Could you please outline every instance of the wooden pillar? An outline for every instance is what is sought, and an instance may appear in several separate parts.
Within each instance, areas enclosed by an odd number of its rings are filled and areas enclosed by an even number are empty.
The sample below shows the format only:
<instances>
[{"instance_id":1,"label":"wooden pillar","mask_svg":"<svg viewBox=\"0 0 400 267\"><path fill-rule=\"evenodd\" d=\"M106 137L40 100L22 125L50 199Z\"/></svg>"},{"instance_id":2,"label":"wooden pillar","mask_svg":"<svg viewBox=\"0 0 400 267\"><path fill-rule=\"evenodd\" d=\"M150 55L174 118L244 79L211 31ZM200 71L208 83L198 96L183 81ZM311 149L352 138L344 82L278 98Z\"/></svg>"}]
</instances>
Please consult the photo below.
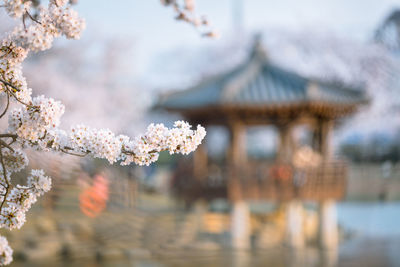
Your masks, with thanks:
<instances>
[{"instance_id":1,"label":"wooden pillar","mask_svg":"<svg viewBox=\"0 0 400 267\"><path fill-rule=\"evenodd\" d=\"M281 162L286 162L290 161L294 149L293 145L295 144L292 141L292 128L290 124L283 124L278 126L279 134L279 143L277 155L277 160Z\"/></svg>"},{"instance_id":2,"label":"wooden pillar","mask_svg":"<svg viewBox=\"0 0 400 267\"><path fill-rule=\"evenodd\" d=\"M327 120L329 119L324 120L320 119L317 123L314 130L313 141L313 149L320 153L324 161L326 161L330 159L332 155L332 143L331 143L333 127L333 120Z\"/></svg>"},{"instance_id":3,"label":"wooden pillar","mask_svg":"<svg viewBox=\"0 0 400 267\"><path fill-rule=\"evenodd\" d=\"M333 125L333 121L331 120L326 120L322 123L321 130L321 153L322 157L326 160L329 160L332 156L333 151L332 150L332 137Z\"/></svg>"},{"instance_id":4,"label":"wooden pillar","mask_svg":"<svg viewBox=\"0 0 400 267\"><path fill-rule=\"evenodd\" d=\"M319 218L319 232L318 230L319 237L318 237L321 248L332 250L337 250L338 242L338 229L337 220L336 205L336 201L332 199L324 199L320 201L318 214ZM316 131L314 135L314 142L315 148L321 155L324 162L326 162L330 160L332 156L332 148L331 139L333 128L333 120L320 120L317 126Z\"/></svg>"},{"instance_id":5,"label":"wooden pillar","mask_svg":"<svg viewBox=\"0 0 400 267\"><path fill-rule=\"evenodd\" d=\"M231 240L232 248L237 249L250 249L250 214L249 210L248 205L245 201L236 201L232 204L231 219Z\"/></svg>"},{"instance_id":6,"label":"wooden pillar","mask_svg":"<svg viewBox=\"0 0 400 267\"><path fill-rule=\"evenodd\" d=\"M243 186L241 183L244 177L239 177L243 175L243 171L247 166L247 160L246 137L246 129L244 124L238 121L233 121L230 125L230 145L228 159L229 176L228 179L228 196L231 201L241 201L244 199L243 192Z\"/></svg>"},{"instance_id":7,"label":"wooden pillar","mask_svg":"<svg viewBox=\"0 0 400 267\"><path fill-rule=\"evenodd\" d=\"M337 219L336 202L333 200L325 200L320 203L319 208L319 238L320 246L325 249L336 250L338 245L338 232Z\"/></svg>"},{"instance_id":8,"label":"wooden pillar","mask_svg":"<svg viewBox=\"0 0 400 267\"><path fill-rule=\"evenodd\" d=\"M293 248L302 248L304 245L304 238L303 215L303 206L301 200L297 199L293 199L281 204L285 208L286 222L285 237L285 241L287 245ZM277 157L277 162L290 162L294 152L295 148L295 144L293 140L292 131L293 126L289 123L285 123L278 126L280 137L279 147Z\"/></svg>"},{"instance_id":9,"label":"wooden pillar","mask_svg":"<svg viewBox=\"0 0 400 267\"><path fill-rule=\"evenodd\" d=\"M242 166L247 160L246 136L246 128L244 124L240 122L236 121L235 121L230 124L230 146L228 158L230 165L235 167Z\"/></svg>"},{"instance_id":10,"label":"wooden pillar","mask_svg":"<svg viewBox=\"0 0 400 267\"><path fill-rule=\"evenodd\" d=\"M319 120L314 126L313 132L312 135L312 149L317 152L320 152L321 150L320 146L321 142L321 124Z\"/></svg>"},{"instance_id":11,"label":"wooden pillar","mask_svg":"<svg viewBox=\"0 0 400 267\"><path fill-rule=\"evenodd\" d=\"M243 173L240 170L241 167L246 167L247 158L246 139L246 130L245 125L237 121L233 121L230 126L230 133L231 139L228 159L231 170L231 177L229 177L228 190L229 197L232 203L231 216L231 244L234 249L250 249L250 214L248 205L245 201L240 180L244 178L239 176Z\"/></svg>"},{"instance_id":12,"label":"wooden pillar","mask_svg":"<svg viewBox=\"0 0 400 267\"><path fill-rule=\"evenodd\" d=\"M200 181L206 178L208 170L207 171L208 163L208 156L207 151L206 144L202 143L204 144L200 144L194 153L193 160L193 174L195 179L199 181Z\"/></svg>"},{"instance_id":13,"label":"wooden pillar","mask_svg":"<svg viewBox=\"0 0 400 267\"><path fill-rule=\"evenodd\" d=\"M295 248L303 248L305 243L304 238L303 215L304 215L303 203L299 200L292 200L286 204L286 242L290 247Z\"/></svg>"}]
</instances>

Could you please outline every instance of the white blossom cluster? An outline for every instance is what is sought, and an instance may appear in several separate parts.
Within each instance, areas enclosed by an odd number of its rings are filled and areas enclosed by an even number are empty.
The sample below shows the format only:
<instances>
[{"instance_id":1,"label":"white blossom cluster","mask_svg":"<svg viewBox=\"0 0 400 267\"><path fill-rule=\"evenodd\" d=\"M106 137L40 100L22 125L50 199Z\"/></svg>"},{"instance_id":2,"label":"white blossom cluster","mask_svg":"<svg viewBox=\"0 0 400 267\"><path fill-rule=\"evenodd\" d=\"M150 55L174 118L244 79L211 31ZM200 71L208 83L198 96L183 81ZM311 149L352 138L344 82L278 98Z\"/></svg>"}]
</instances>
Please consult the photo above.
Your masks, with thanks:
<instances>
[{"instance_id":1,"label":"white blossom cluster","mask_svg":"<svg viewBox=\"0 0 400 267\"><path fill-rule=\"evenodd\" d=\"M159 152L164 151L169 151L170 154L178 153L187 154L195 150L204 138L206 134L205 130L202 126L198 125L196 130L191 130L191 126L187 123L183 121L178 121L174 123L175 128L169 129L162 124L151 124L144 135L136 137L135 139L131 141L125 136L120 136L120 140L122 141L122 155L121 159L122 161L121 165L126 165L132 162L139 165L148 165L158 159Z\"/></svg>"},{"instance_id":2,"label":"white blossom cluster","mask_svg":"<svg viewBox=\"0 0 400 267\"><path fill-rule=\"evenodd\" d=\"M32 3L31 1L19 0L5 0L4 2L4 6L11 17L18 18L22 17L31 7Z\"/></svg>"},{"instance_id":3,"label":"white blossom cluster","mask_svg":"<svg viewBox=\"0 0 400 267\"><path fill-rule=\"evenodd\" d=\"M151 124L147 129L146 133L133 139L123 135L116 135L108 129L96 129L81 125L74 126L68 132L59 128L61 118L65 109L61 102L42 96L32 97L32 91L28 86L22 71L22 63L30 52L42 51L51 48L54 38L62 35L72 39L78 39L86 24L71 7L68 0L50 0L47 7L39 6L34 8L32 0L0 0L0 7L4 7L10 16L21 20L20 24L0 42L0 95L6 96L7 104L4 111L0 111L0 119L8 113L8 125L7 132L0 135L0 228L6 228L10 230L21 227L25 221L25 214L40 195L50 190L51 186L51 179L44 174L43 170L32 170L25 185L12 185L11 174L25 168L28 163L28 158L21 148L30 147L43 151L55 151L73 154L84 155L107 159L111 163L120 162L122 166L132 163L140 165L148 165L157 160L161 151L167 151L171 154L178 153L187 154L195 150L204 138L206 133L204 128L199 125L194 131L188 123L179 121L174 124L174 128L170 129L161 124ZM12 251L6 239L0 236L0 266L12 262ZM8 111L10 101L20 104L18 108Z\"/></svg>"},{"instance_id":4,"label":"white blossom cluster","mask_svg":"<svg viewBox=\"0 0 400 267\"><path fill-rule=\"evenodd\" d=\"M79 17L76 11L72 10L69 6L65 6L67 1L61 0L50 0L48 7L39 7L36 19L31 14L31 6L32 2L28 0L1 0L0 5L5 7L9 15L15 18L19 18L29 15L32 20L31 24L27 25L24 17L23 20L25 22L18 26L1 42L0 51L0 78L3 82L0 85L0 94L6 92L12 95L20 101L29 104L31 100L31 89L28 88L26 81L22 74L22 63L30 51L42 51L50 48L55 38L63 35L71 39L78 39L82 31L85 27L85 21Z\"/></svg>"},{"instance_id":5,"label":"white blossom cluster","mask_svg":"<svg viewBox=\"0 0 400 267\"><path fill-rule=\"evenodd\" d=\"M7 239L4 237L0 236L0 265L6 265L12 262L13 258L12 257L12 250L8 243Z\"/></svg>"},{"instance_id":6,"label":"white blossom cluster","mask_svg":"<svg viewBox=\"0 0 400 267\"><path fill-rule=\"evenodd\" d=\"M7 149L3 151L3 157L4 165L6 166L6 170L11 173L20 171L21 170L25 168L28 164L28 159L26 155L22 150L16 149L13 151ZM2 166L0 166L0 170L2 170Z\"/></svg>"},{"instance_id":7,"label":"white blossom cluster","mask_svg":"<svg viewBox=\"0 0 400 267\"><path fill-rule=\"evenodd\" d=\"M26 80L22 74L22 65L23 60L27 57L28 51L22 47L18 46L13 42L9 40L3 40L1 44L0 51L0 79L8 84L0 83L0 94L8 93L13 95L16 98L25 103L31 101L31 90L27 86Z\"/></svg>"},{"instance_id":8,"label":"white blossom cluster","mask_svg":"<svg viewBox=\"0 0 400 267\"><path fill-rule=\"evenodd\" d=\"M55 37L63 35L70 39L79 39L81 33L85 26L85 21L79 17L77 12L69 7L64 7L65 1L50 1L48 7L40 7L37 19L35 19L35 23L28 26L24 25L15 28L13 32L10 34L9 38L23 48L35 51L42 51L50 48ZM23 10L26 14L30 14L28 5L28 10ZM10 8L19 6L9 5ZM31 1L23 1L27 3Z\"/></svg>"},{"instance_id":9,"label":"white blossom cluster","mask_svg":"<svg viewBox=\"0 0 400 267\"><path fill-rule=\"evenodd\" d=\"M45 176L43 170L32 170L30 175L27 179L27 186L16 185L14 188L11 185L10 177L13 172L17 172L25 168L28 163L28 159L25 153L20 150L16 150L12 151L3 147L1 157L2 164L0 170L1 171L0 178L0 197L1 201L0 212L0 227L11 229L19 228L25 223L25 213L28 211L32 204L36 202L38 196L42 195L51 189L51 180L49 177Z\"/></svg>"},{"instance_id":10,"label":"white blossom cluster","mask_svg":"<svg viewBox=\"0 0 400 267\"><path fill-rule=\"evenodd\" d=\"M33 97L31 106L25 106L12 110L9 117L9 133L15 133L22 139L34 143L43 140L47 132L57 127L60 123L60 118L64 111L64 107L61 103L50 98L46 98L43 96Z\"/></svg>"},{"instance_id":11,"label":"white blossom cluster","mask_svg":"<svg viewBox=\"0 0 400 267\"><path fill-rule=\"evenodd\" d=\"M108 129L101 129L99 130L82 125L78 125L73 127L67 132L58 128L60 118L64 111L64 106L59 102L39 96L33 99L34 107L28 107L24 106L14 110L10 113L8 133L17 135L21 143L28 145L40 150L49 150L73 153L89 154L94 157L107 159L111 164L121 160L121 165L127 165L133 162L139 165L148 165L158 159L159 152L164 151L168 151L172 154L177 153L187 154L195 150L204 138L206 133L204 128L199 125L196 130L192 130L190 124L182 121L175 122L174 128L169 129L162 124L151 124L144 135L139 136L132 140L128 136L122 135L117 136Z\"/></svg>"}]
</instances>

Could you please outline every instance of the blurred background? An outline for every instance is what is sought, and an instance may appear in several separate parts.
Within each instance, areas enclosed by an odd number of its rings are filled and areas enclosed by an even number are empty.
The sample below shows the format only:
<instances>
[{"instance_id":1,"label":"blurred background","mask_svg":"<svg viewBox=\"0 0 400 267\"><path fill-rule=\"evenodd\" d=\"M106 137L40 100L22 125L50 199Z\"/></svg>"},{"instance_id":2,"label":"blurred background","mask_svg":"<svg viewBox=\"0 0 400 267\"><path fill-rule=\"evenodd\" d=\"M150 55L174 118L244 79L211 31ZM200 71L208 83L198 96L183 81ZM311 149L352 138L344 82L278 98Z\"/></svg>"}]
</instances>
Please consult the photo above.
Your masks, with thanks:
<instances>
[{"instance_id":1,"label":"blurred background","mask_svg":"<svg viewBox=\"0 0 400 267\"><path fill-rule=\"evenodd\" d=\"M196 0L196 9L199 15L205 15L221 35L218 39L203 37L194 27L174 19L175 13L158 1L80 0L74 7L87 22L87 27L80 41L59 40L51 50L33 55L25 63L24 72L35 94L44 94L62 101L66 107L62 128L81 123L133 136L142 132L150 122L163 123L171 127L174 120L183 119L204 125L208 133L204 143L193 155L181 156L162 154L158 162L148 167L108 165L106 161L30 151L30 168L43 168L53 179L53 188L27 215L27 223L19 230L4 233L14 250L14 261L11 266L355 266L399 266L400 228L400 1L390 0L280 0ZM1 34L12 28L13 23L1 12ZM23 172L16 180L26 177Z\"/></svg>"}]
</instances>

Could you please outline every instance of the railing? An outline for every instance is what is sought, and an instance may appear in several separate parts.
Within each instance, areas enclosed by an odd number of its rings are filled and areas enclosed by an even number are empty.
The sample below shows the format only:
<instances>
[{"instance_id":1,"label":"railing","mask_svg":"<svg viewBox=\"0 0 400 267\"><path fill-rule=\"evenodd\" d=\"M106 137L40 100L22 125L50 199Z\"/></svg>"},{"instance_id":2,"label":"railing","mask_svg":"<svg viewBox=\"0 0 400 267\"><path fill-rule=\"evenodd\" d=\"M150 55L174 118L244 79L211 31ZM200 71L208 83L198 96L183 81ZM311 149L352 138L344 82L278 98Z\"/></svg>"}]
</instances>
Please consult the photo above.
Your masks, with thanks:
<instances>
[{"instance_id":1,"label":"railing","mask_svg":"<svg viewBox=\"0 0 400 267\"><path fill-rule=\"evenodd\" d=\"M191 164L185 164L178 168L173 181L173 189L178 196L189 202L195 201L200 198L208 200L218 198L241 199L288 200L297 198L305 200L339 199L344 198L347 181L347 164L343 161L330 161L321 164L319 167L300 170L288 164L278 164L270 162L248 162L246 166L230 167L210 164L202 177L194 178Z\"/></svg>"}]
</instances>

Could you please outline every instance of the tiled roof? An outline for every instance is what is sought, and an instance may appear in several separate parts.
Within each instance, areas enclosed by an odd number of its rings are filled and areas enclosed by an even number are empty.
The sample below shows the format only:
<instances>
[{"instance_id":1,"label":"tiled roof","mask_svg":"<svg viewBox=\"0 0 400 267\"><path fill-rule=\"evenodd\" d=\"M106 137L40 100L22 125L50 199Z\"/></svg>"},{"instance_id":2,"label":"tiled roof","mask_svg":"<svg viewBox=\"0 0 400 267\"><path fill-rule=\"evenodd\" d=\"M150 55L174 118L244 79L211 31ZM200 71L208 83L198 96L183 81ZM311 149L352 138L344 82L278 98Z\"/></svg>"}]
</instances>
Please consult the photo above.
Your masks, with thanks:
<instances>
[{"instance_id":1,"label":"tiled roof","mask_svg":"<svg viewBox=\"0 0 400 267\"><path fill-rule=\"evenodd\" d=\"M187 110L200 108L222 106L226 105L245 106L273 106L308 103L314 103L332 105L352 105L365 102L367 98L364 92L360 89L348 88L341 86L308 79L274 65L266 59L264 52L260 50L260 46L256 45L251 54L248 60L234 69L226 73L205 80L194 87L183 91L168 94L161 97L157 106L162 108L176 110Z\"/></svg>"}]
</instances>

